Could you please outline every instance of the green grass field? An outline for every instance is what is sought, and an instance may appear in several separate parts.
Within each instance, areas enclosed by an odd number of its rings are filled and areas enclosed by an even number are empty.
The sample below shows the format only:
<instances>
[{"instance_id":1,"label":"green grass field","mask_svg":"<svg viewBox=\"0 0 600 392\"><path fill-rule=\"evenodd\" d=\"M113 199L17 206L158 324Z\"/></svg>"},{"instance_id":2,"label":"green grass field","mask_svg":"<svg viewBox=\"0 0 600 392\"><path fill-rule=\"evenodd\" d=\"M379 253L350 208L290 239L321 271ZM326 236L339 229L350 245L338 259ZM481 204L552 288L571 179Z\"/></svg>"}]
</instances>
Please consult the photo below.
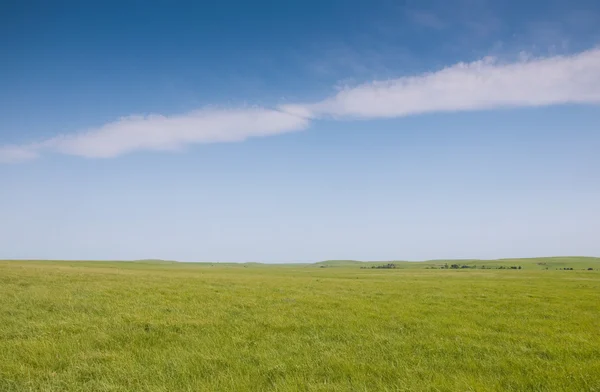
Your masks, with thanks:
<instances>
[{"instance_id":1,"label":"green grass field","mask_svg":"<svg viewBox=\"0 0 600 392\"><path fill-rule=\"evenodd\" d=\"M365 264L348 261L332 261L319 264L286 266L170 263L153 260L134 262L76 262L0 261L0 391L600 391L600 258L557 258L492 261L462 261L458 263L491 267L519 265L523 269L435 269L447 262L399 263L397 270L361 269ZM556 270L573 266L573 271Z\"/></svg>"}]
</instances>

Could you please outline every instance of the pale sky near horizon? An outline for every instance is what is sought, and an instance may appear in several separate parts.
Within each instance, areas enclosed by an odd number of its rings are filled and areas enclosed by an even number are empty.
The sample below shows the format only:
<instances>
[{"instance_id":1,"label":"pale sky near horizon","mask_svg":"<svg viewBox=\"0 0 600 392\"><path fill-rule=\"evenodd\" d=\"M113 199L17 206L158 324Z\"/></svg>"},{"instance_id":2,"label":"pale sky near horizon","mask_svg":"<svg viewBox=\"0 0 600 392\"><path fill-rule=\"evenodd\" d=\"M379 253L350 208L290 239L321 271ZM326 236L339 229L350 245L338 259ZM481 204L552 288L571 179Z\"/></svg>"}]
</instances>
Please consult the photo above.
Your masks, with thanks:
<instances>
[{"instance_id":1,"label":"pale sky near horizon","mask_svg":"<svg viewBox=\"0 0 600 392\"><path fill-rule=\"evenodd\" d=\"M0 6L0 259L130 259L157 258L185 261L235 261L288 262L333 259L388 260L392 259L489 258L571 255L600 256L600 2L583 0L340 1L168 2L110 1L103 2L10 0Z\"/></svg>"}]
</instances>

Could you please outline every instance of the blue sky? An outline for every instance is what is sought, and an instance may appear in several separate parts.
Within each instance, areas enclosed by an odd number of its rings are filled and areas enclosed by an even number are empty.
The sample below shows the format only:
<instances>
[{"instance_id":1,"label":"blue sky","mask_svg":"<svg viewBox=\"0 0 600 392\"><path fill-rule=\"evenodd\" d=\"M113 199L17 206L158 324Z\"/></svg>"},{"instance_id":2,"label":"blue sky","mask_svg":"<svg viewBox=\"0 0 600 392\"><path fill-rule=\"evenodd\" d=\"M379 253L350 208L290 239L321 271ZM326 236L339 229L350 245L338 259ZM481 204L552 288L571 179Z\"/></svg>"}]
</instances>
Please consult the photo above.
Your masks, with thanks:
<instances>
[{"instance_id":1,"label":"blue sky","mask_svg":"<svg viewBox=\"0 0 600 392\"><path fill-rule=\"evenodd\" d=\"M519 257L557 255L600 255L600 3L593 1L332 1L181 2L101 1L3 1L0 10L0 258L105 259L165 258L186 261L250 261L283 262L349 258L362 260Z\"/></svg>"}]
</instances>

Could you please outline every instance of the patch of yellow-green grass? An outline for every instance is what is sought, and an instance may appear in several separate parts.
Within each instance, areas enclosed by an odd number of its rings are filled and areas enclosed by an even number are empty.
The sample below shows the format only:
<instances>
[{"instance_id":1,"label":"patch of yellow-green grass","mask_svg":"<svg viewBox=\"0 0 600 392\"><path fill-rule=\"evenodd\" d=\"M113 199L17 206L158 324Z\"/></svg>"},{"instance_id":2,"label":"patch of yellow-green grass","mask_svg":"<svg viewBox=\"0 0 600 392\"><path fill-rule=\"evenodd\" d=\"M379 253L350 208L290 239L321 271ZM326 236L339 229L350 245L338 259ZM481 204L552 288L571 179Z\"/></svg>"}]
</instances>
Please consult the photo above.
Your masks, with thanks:
<instances>
[{"instance_id":1,"label":"patch of yellow-green grass","mask_svg":"<svg viewBox=\"0 0 600 392\"><path fill-rule=\"evenodd\" d=\"M334 268L190 264L79 262L28 262L0 262L0 391L460 391L600 391L600 271L514 270L439 270L417 269L379 270L340 267Z\"/></svg>"}]
</instances>

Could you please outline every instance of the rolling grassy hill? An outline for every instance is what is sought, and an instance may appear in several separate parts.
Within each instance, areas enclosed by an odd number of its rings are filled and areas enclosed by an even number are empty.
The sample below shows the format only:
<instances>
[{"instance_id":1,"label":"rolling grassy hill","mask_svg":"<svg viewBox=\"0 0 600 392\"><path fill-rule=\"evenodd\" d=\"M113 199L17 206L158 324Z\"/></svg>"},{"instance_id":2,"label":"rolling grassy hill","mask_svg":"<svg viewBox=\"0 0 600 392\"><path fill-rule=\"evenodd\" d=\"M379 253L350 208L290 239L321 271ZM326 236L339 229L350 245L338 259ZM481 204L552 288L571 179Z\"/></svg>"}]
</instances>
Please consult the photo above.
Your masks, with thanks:
<instances>
[{"instance_id":1,"label":"rolling grassy hill","mask_svg":"<svg viewBox=\"0 0 600 392\"><path fill-rule=\"evenodd\" d=\"M160 259L139 259L141 260L136 260L130 261L134 263L153 264L170 264L177 263L177 261L164 260Z\"/></svg>"},{"instance_id":2,"label":"rolling grassy hill","mask_svg":"<svg viewBox=\"0 0 600 392\"><path fill-rule=\"evenodd\" d=\"M43 263L65 263L75 266L90 265L108 267L115 267L127 265L145 265L160 268L161 266L179 268L208 267L250 268L281 267L295 268L302 267L316 267L357 268L378 266L393 263L399 269L435 269L454 264L480 268L492 268L516 266L520 266L524 269L536 269L540 270L565 268L582 269L592 268L600 270L600 257L560 256L558 257L519 258L495 259L444 259L421 261L405 261L401 260L379 261L337 260L329 260L313 263L271 263L249 262L242 263L228 262L184 262L156 259L147 259L127 261L91 261L87 260L77 261L43 260L19 260L20 262Z\"/></svg>"}]
</instances>

